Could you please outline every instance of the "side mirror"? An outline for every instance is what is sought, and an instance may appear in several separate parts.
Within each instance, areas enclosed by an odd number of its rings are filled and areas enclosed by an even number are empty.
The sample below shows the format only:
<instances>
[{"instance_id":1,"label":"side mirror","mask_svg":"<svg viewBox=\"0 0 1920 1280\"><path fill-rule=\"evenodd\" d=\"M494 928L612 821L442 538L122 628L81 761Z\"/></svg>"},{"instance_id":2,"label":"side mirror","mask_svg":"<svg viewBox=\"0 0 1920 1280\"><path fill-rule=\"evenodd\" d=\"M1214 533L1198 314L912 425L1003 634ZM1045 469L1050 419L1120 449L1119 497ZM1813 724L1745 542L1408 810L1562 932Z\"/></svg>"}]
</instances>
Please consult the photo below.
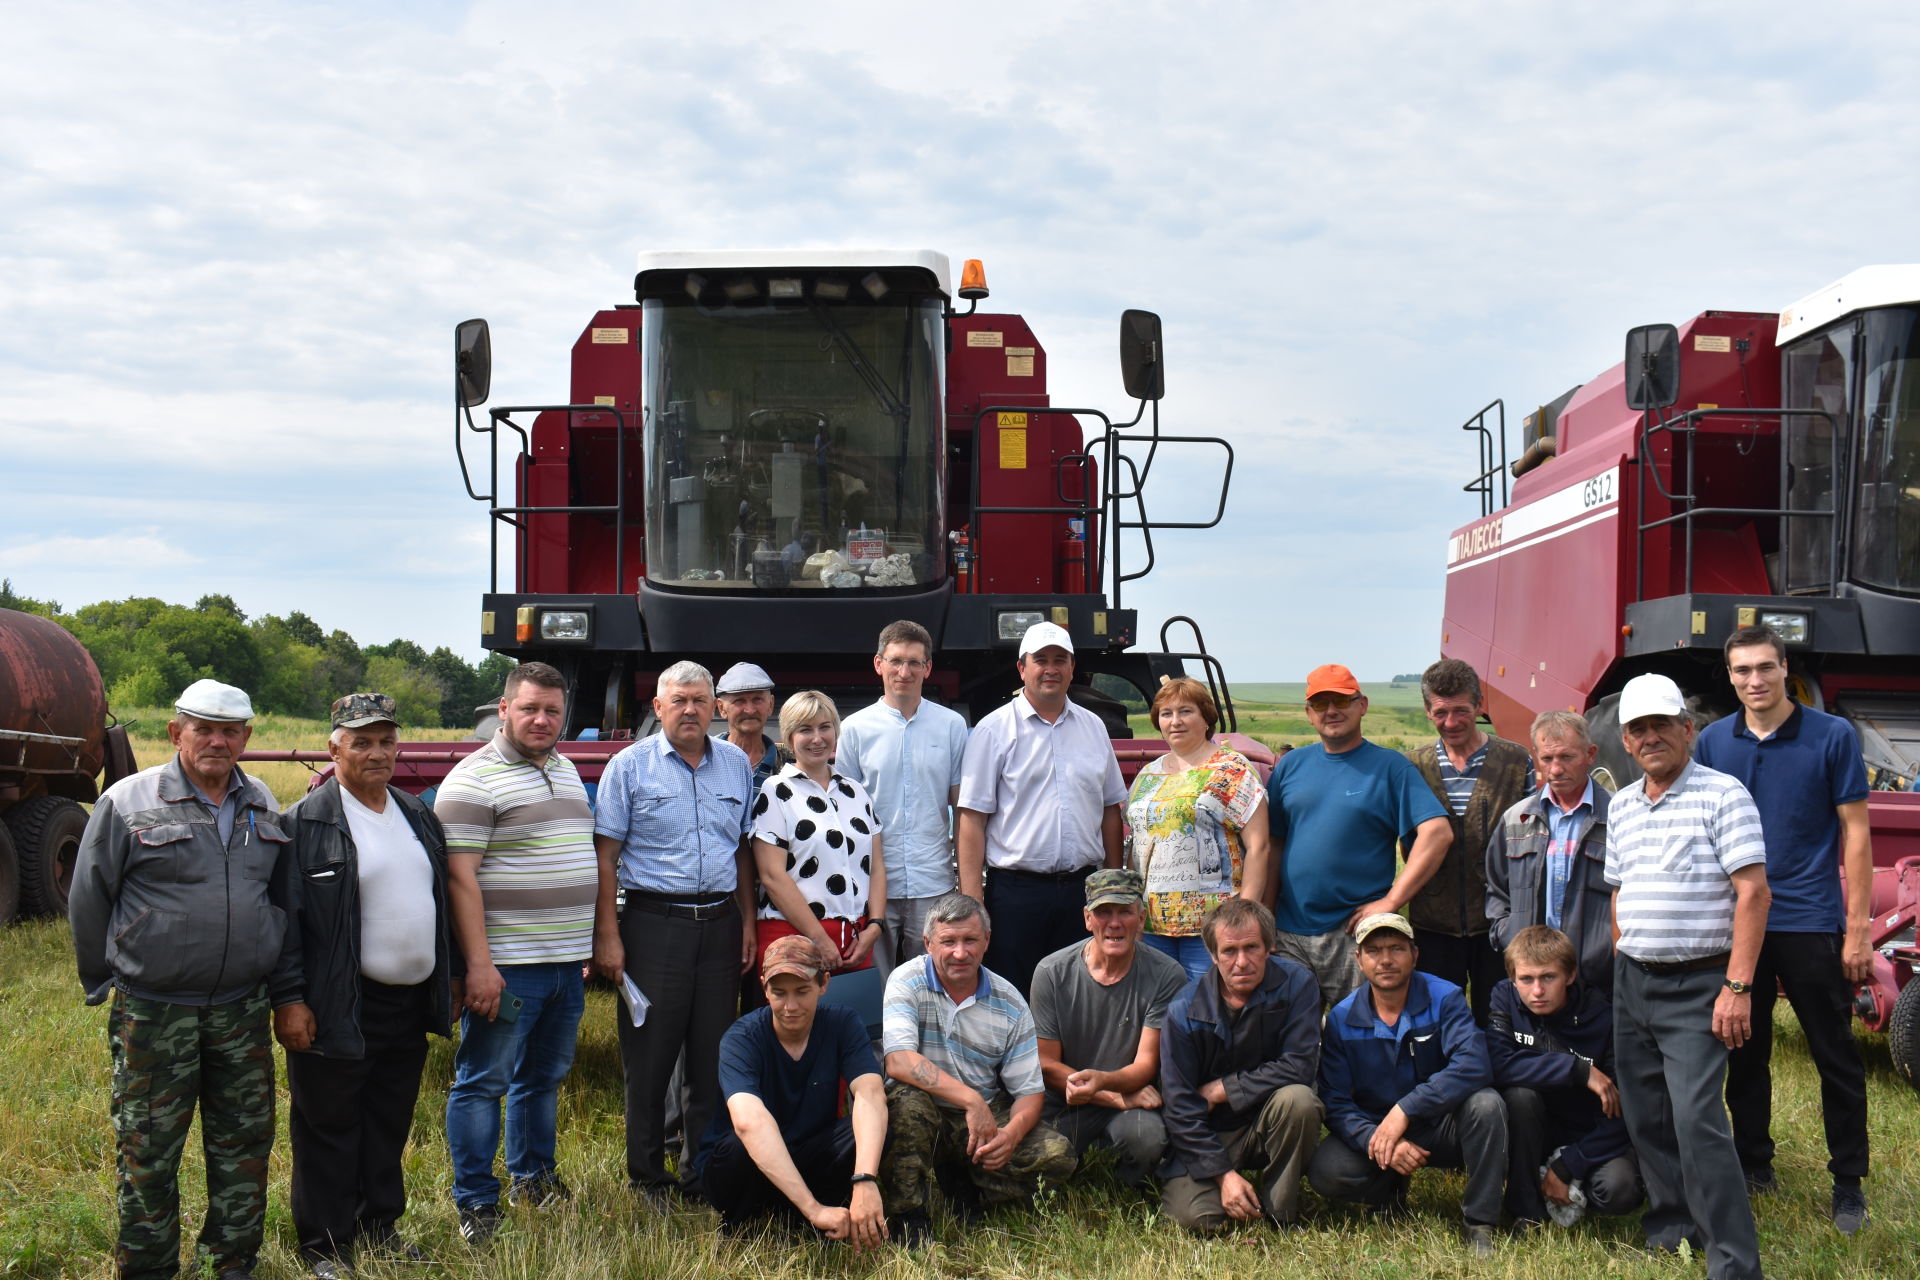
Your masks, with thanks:
<instances>
[{"instance_id":1,"label":"side mirror","mask_svg":"<svg viewBox=\"0 0 1920 1280\"><path fill-rule=\"evenodd\" d=\"M1629 408L1636 410L1660 409L1672 405L1678 399L1680 376L1678 329L1669 323L1635 327L1626 335L1624 376L1626 397Z\"/></svg>"},{"instance_id":2,"label":"side mirror","mask_svg":"<svg viewBox=\"0 0 1920 1280\"><path fill-rule=\"evenodd\" d=\"M486 320L477 318L460 323L456 328L456 368L458 384L457 394L462 408L471 408L484 404L488 398L490 389L491 358L489 328Z\"/></svg>"},{"instance_id":3,"label":"side mirror","mask_svg":"<svg viewBox=\"0 0 1920 1280\"><path fill-rule=\"evenodd\" d=\"M1123 312L1120 330L1120 358L1124 384L1128 395L1134 399L1159 401L1164 395L1164 367L1160 316L1152 312L1130 309Z\"/></svg>"}]
</instances>

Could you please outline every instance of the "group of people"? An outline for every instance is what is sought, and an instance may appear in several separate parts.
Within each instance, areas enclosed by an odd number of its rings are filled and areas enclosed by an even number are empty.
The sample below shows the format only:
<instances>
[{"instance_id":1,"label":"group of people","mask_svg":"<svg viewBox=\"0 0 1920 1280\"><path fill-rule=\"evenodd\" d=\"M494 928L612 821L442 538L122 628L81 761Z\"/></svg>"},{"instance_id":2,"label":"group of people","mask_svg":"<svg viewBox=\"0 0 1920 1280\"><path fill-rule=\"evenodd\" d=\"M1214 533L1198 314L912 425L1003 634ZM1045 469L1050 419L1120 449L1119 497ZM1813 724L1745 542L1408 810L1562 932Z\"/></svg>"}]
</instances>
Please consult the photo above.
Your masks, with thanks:
<instances>
[{"instance_id":1,"label":"group of people","mask_svg":"<svg viewBox=\"0 0 1920 1280\"><path fill-rule=\"evenodd\" d=\"M397 1230L407 1202L401 1164L431 1034L459 1033L445 1120L460 1235L484 1247L510 1204L539 1208L571 1199L556 1153L558 1091L572 1063L589 971L613 982L625 1089L626 1181L654 1209L699 1197L733 1230L782 1215L857 1246L928 1243L937 1199L960 1224L1071 1176L1093 1147L1191 1232L1298 1220L1302 1188L1392 1218L1424 1166L1464 1169L1464 1236L1477 1254L1494 1250L1498 1231L1646 1208L1648 1246L1703 1252L1713 1278L1761 1274L1749 1192L1773 1190L1768 1047L1776 985L1794 1004L1821 1075L1836 1228L1850 1234L1865 1222L1866 1090L1849 1023L1851 984L1864 976L1870 867L1860 755L1847 724L1786 698L1786 646L1762 627L1729 637L1726 670L1743 709L1699 733L1673 680L1643 674L1619 695L1623 745L1646 776L1609 795L1584 716L1545 712L1524 747L1485 735L1480 680L1465 662L1436 662L1421 683L1436 741L1404 756L1364 739L1365 696L1346 667L1317 667L1305 695L1318 743L1283 754L1269 777L1216 737L1218 708L1198 681L1164 681L1149 710L1169 749L1126 786L1102 720L1075 702L1072 636L1041 622L1018 645L1019 693L974 725L925 695L934 645L918 624L885 627L873 658L882 696L844 720L824 693L793 692L775 714L774 680L750 662L722 674L682 661L656 679L656 732L611 756L593 795L556 745L566 718L563 676L537 661L509 673L494 735L453 768L428 804L393 785L398 727L391 698L355 692L333 704L332 777L284 813L238 765L253 714L245 692L205 679L183 691L169 727L175 758L112 787L96 806L77 860L70 919L87 1000L109 1001L119 1182L119 1274L170 1277L179 1267L178 1160L198 1105L210 1193L198 1251L217 1273L246 1276L260 1247L274 1100L271 1037L287 1050L294 1220L303 1259L324 1280L373 1255L419 1256Z\"/></svg>"}]
</instances>

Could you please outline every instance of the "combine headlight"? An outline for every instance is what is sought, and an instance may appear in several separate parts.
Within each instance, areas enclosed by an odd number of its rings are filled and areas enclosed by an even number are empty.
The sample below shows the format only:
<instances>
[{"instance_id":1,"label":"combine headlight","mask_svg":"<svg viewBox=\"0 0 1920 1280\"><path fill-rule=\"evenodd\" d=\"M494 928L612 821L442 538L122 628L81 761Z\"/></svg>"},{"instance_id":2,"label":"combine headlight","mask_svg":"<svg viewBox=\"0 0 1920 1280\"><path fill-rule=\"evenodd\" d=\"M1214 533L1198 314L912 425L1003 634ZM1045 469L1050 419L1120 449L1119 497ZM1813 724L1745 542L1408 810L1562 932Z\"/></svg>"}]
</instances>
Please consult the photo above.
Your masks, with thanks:
<instances>
[{"instance_id":1,"label":"combine headlight","mask_svg":"<svg viewBox=\"0 0 1920 1280\"><path fill-rule=\"evenodd\" d=\"M1018 642L1030 627L1047 620L1044 611L1038 610L999 611L996 615L996 637L1001 641Z\"/></svg>"},{"instance_id":2,"label":"combine headlight","mask_svg":"<svg viewBox=\"0 0 1920 1280\"><path fill-rule=\"evenodd\" d=\"M1810 614L1799 612L1761 612L1759 616L1759 622L1775 631L1787 645L1807 646L1811 641L1812 620Z\"/></svg>"},{"instance_id":3,"label":"combine headlight","mask_svg":"<svg viewBox=\"0 0 1920 1280\"><path fill-rule=\"evenodd\" d=\"M796 278L773 278L768 281L769 298L777 300L790 300L799 299L803 296L801 279Z\"/></svg>"},{"instance_id":4,"label":"combine headlight","mask_svg":"<svg viewBox=\"0 0 1920 1280\"><path fill-rule=\"evenodd\" d=\"M541 612L539 630L541 639L547 641L580 642L589 640L591 636L591 621L589 612L581 610L550 610Z\"/></svg>"}]
</instances>

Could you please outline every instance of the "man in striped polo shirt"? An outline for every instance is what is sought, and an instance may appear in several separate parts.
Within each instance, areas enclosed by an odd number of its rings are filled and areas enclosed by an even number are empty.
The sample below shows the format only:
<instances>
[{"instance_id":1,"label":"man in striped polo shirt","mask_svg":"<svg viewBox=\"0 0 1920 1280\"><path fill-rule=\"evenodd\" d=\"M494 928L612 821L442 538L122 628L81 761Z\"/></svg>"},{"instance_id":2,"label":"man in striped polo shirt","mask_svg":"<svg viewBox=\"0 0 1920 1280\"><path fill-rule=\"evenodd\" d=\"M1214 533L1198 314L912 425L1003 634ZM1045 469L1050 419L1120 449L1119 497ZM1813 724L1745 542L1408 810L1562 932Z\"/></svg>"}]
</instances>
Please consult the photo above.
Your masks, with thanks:
<instances>
[{"instance_id":1,"label":"man in striped polo shirt","mask_svg":"<svg viewBox=\"0 0 1920 1280\"><path fill-rule=\"evenodd\" d=\"M1706 1255L1710 1280L1757 1280L1762 1275L1754 1222L1722 1095L1728 1053L1753 1034L1750 994L1770 903L1761 820L1752 798L1736 779L1691 761L1694 727L1678 686L1667 676L1646 673L1628 682L1619 699L1623 744L1646 775L1617 793L1609 808L1605 878L1614 888L1617 1086L1632 1142L1639 1155L1649 1201L1643 1222L1649 1248L1676 1251L1683 1240Z\"/></svg>"},{"instance_id":2,"label":"man in striped polo shirt","mask_svg":"<svg viewBox=\"0 0 1920 1280\"><path fill-rule=\"evenodd\" d=\"M593 818L582 782L571 762L553 750L565 724L565 689L562 674L545 663L521 663L509 674L499 706L501 726L492 739L458 763L439 787L434 809L447 834L449 897L456 940L465 957L464 1013L447 1108L448 1141L461 1236L477 1246L490 1240L500 1221L494 1160L501 1132L501 1099L507 1096L506 1153L512 1201L542 1207L571 1197L555 1166L557 1090L572 1064L583 1002L582 966L591 954L598 873L593 842Z\"/></svg>"},{"instance_id":3,"label":"man in striped polo shirt","mask_svg":"<svg viewBox=\"0 0 1920 1280\"><path fill-rule=\"evenodd\" d=\"M936 1172L945 1166L961 1174L944 1185L968 1189L989 1205L1031 1198L1042 1178L1062 1183L1077 1166L1071 1142L1040 1120L1045 1097L1034 1023L1025 1000L1006 980L981 965L990 937L990 920L979 900L954 892L937 900L928 910L923 938L927 954L900 965L889 978L884 1002L882 1042L887 1077L890 1139L881 1169L883 1197L896 1240L913 1249L930 1241L928 1203ZM972 1195L957 1208L963 1219L973 1215Z\"/></svg>"}]
</instances>

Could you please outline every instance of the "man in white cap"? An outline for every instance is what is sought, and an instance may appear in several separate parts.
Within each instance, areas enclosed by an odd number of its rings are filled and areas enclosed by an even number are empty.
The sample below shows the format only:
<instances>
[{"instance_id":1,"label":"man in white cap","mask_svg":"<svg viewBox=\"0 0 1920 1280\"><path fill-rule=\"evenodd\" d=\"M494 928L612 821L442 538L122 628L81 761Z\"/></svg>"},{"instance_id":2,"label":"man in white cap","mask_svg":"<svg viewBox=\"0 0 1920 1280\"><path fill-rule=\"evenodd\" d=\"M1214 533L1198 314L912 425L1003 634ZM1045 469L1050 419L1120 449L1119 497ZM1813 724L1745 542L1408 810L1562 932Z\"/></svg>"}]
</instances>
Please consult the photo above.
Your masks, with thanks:
<instances>
[{"instance_id":1,"label":"man in white cap","mask_svg":"<svg viewBox=\"0 0 1920 1280\"><path fill-rule=\"evenodd\" d=\"M109 1027L113 1061L112 1113L117 1143L119 1228L114 1266L121 1277L172 1277L179 1269L178 1165L198 1102L209 1198L196 1252L201 1262L225 1278L250 1276L263 1237L268 1157L274 1136L274 1084L270 1005L293 1003L296 954L285 920L291 908L293 869L274 797L235 763L250 736L253 711L246 692L203 678L182 692L167 728L176 756L110 787L95 806L78 852L69 909L79 974L89 1005L111 1000Z\"/></svg>"},{"instance_id":2,"label":"man in white cap","mask_svg":"<svg viewBox=\"0 0 1920 1280\"><path fill-rule=\"evenodd\" d=\"M987 964L1025 995L1040 959L1083 938L1084 881L1094 869L1121 865L1122 808L1127 794L1105 725L1095 714L1073 704L1068 696L1074 673L1074 642L1066 629L1045 621L1029 628L1020 643L1017 663L1022 692L978 722L967 742L958 797L956 847L961 892L983 901L998 923Z\"/></svg>"},{"instance_id":3,"label":"man in white cap","mask_svg":"<svg viewBox=\"0 0 1920 1280\"><path fill-rule=\"evenodd\" d=\"M1614 977L1616 1080L1630 1137L1639 1156L1649 1203L1642 1221L1650 1249L1677 1250L1683 1240L1706 1257L1710 1280L1756 1280L1761 1274L1755 1226L1722 1095L1728 1053L1752 1036L1751 987L1766 926L1770 899L1762 818L1748 792L1735 778L1694 762L1690 757L1695 731L1679 687L1665 675L1644 674L1626 683L1618 703L1623 745L1646 775L1618 792L1609 806L1605 879L1615 887L1614 920L1618 937Z\"/></svg>"},{"instance_id":4,"label":"man in white cap","mask_svg":"<svg viewBox=\"0 0 1920 1280\"><path fill-rule=\"evenodd\" d=\"M756 796L762 784L780 769L778 746L764 729L776 710L773 680L763 668L751 662L733 664L715 683L716 708L728 727L724 739L745 752L752 770L753 791Z\"/></svg>"}]
</instances>

